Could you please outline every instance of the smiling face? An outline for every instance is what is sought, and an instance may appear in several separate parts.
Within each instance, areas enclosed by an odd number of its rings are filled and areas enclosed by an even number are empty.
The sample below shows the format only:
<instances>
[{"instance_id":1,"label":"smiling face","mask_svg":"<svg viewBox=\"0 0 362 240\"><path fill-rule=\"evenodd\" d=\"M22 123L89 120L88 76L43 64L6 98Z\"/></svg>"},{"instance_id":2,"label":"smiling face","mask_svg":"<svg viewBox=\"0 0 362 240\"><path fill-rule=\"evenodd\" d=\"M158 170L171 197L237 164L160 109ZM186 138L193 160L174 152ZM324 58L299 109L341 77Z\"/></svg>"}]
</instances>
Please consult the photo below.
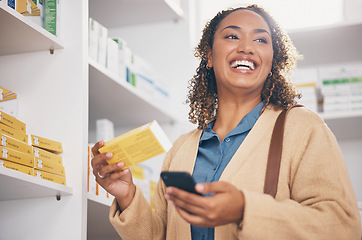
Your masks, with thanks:
<instances>
[{"instance_id":1,"label":"smiling face","mask_svg":"<svg viewBox=\"0 0 362 240\"><path fill-rule=\"evenodd\" d=\"M231 13L221 21L215 33L212 49L208 54L208 66L213 67L217 84L219 98L224 93L236 92L260 97L264 82L271 70L273 58L273 50L271 32L268 25L262 17L253 11L247 10L238 10Z\"/></svg>"}]
</instances>

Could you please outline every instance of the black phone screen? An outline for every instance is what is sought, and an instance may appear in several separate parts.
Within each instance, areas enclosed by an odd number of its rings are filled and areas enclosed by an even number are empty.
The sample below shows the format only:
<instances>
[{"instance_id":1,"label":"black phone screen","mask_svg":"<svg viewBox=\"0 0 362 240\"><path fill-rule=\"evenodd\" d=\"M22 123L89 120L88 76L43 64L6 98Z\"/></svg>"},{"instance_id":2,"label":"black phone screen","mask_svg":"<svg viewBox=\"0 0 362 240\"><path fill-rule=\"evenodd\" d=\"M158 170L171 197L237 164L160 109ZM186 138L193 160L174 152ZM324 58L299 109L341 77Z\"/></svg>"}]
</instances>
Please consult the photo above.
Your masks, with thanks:
<instances>
[{"instance_id":1,"label":"black phone screen","mask_svg":"<svg viewBox=\"0 0 362 240\"><path fill-rule=\"evenodd\" d=\"M167 186L171 186L196 194L201 195L203 195L195 191L195 184L196 184L193 178L189 173L185 172L175 172L163 171L165 172L161 172L161 177L166 185Z\"/></svg>"}]
</instances>

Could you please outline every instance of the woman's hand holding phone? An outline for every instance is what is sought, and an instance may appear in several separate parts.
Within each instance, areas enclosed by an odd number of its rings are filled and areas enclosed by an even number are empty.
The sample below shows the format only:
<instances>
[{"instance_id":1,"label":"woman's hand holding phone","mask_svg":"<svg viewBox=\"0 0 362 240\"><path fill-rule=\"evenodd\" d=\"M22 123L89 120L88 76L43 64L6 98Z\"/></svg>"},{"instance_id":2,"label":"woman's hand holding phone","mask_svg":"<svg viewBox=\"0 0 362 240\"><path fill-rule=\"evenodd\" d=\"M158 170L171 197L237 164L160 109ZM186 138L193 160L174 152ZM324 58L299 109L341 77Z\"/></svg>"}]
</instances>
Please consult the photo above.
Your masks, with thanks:
<instances>
[{"instance_id":1,"label":"woman's hand holding phone","mask_svg":"<svg viewBox=\"0 0 362 240\"><path fill-rule=\"evenodd\" d=\"M243 217L244 207L245 202L243 193L232 184L220 181L218 182L204 183L196 184L195 187L196 192L202 194L212 194L212 196L202 196L171 186L167 188L165 196L166 199L173 202L178 213L189 223L200 227L214 227L230 223L240 223Z\"/></svg>"}]
</instances>

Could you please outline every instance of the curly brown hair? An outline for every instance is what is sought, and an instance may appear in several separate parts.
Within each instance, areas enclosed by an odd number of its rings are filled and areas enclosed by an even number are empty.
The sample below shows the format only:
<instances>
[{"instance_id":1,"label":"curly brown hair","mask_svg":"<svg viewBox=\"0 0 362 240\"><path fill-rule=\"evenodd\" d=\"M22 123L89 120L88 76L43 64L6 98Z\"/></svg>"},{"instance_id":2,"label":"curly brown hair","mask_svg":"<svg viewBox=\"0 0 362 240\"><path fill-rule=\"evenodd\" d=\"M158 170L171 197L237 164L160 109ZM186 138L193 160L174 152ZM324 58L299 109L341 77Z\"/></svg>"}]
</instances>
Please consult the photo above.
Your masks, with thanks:
<instances>
[{"instance_id":1,"label":"curly brown hair","mask_svg":"<svg viewBox=\"0 0 362 240\"><path fill-rule=\"evenodd\" d=\"M255 5L225 10L220 12L211 20L207 23L203 31L202 37L198 45L195 49L195 57L200 58L200 63L193 78L189 82L189 89L187 102L190 106L189 119L191 123L198 124L198 128L202 129L206 128L207 124L216 117L218 106L217 86L213 69L207 69L207 53L213 48L214 35L221 21L231 13L238 10L250 10L260 15L266 22L271 30L273 43L273 52L274 50L271 72L268 76L264 84L261 94L261 98L265 103L263 111L268 104L272 104L277 109L286 109L287 107L296 103L295 98L300 98L300 94L296 92L294 87L289 80L291 72L296 66L298 59L301 57L289 37L278 24L262 7Z\"/></svg>"}]
</instances>

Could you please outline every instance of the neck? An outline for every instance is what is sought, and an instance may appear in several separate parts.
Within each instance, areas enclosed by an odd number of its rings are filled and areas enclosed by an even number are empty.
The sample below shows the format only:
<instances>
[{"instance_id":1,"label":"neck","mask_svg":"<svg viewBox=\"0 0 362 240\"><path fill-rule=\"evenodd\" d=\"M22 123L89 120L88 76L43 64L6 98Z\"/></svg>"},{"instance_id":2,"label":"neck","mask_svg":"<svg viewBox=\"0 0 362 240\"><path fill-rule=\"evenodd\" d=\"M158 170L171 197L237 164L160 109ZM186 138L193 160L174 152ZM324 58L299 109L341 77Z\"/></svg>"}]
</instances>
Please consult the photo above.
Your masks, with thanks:
<instances>
[{"instance_id":1,"label":"neck","mask_svg":"<svg viewBox=\"0 0 362 240\"><path fill-rule=\"evenodd\" d=\"M260 96L250 99L241 99L237 101L231 98L219 98L218 105L218 111L213 129L218 135L221 142L227 134L238 125L241 120L256 106L261 102Z\"/></svg>"}]
</instances>

